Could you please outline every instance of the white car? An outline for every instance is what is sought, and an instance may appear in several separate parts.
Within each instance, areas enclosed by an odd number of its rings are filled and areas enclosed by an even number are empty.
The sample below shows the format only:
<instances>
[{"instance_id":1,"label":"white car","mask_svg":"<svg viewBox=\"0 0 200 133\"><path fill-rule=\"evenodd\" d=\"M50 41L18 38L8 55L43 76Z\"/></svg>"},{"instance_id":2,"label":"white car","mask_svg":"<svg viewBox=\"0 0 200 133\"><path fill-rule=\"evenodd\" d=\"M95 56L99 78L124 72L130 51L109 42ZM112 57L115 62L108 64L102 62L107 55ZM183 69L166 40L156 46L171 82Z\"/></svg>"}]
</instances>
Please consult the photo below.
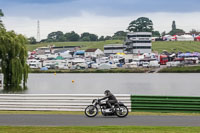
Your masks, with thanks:
<instances>
[{"instance_id":1,"label":"white car","mask_svg":"<svg viewBox=\"0 0 200 133\"><path fill-rule=\"evenodd\" d=\"M93 63L92 65L91 63L91 68L97 69L99 66L97 63Z\"/></svg>"},{"instance_id":2,"label":"white car","mask_svg":"<svg viewBox=\"0 0 200 133\"><path fill-rule=\"evenodd\" d=\"M143 61L142 66L148 68L150 67L150 63L148 62L144 62Z\"/></svg>"}]
</instances>

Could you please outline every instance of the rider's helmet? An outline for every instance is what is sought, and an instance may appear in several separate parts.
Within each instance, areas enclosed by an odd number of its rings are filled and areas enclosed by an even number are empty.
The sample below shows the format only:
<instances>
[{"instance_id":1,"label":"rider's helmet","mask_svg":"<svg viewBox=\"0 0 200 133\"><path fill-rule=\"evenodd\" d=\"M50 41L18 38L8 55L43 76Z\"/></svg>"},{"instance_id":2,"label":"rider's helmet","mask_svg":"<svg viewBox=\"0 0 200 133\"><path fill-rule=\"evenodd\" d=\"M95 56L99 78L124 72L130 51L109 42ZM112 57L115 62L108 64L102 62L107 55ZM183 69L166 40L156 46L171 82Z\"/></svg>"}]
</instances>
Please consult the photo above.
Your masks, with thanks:
<instances>
[{"instance_id":1,"label":"rider's helmet","mask_svg":"<svg viewBox=\"0 0 200 133\"><path fill-rule=\"evenodd\" d=\"M109 89L108 91L107 89L104 93L107 97L108 93L110 93Z\"/></svg>"}]
</instances>

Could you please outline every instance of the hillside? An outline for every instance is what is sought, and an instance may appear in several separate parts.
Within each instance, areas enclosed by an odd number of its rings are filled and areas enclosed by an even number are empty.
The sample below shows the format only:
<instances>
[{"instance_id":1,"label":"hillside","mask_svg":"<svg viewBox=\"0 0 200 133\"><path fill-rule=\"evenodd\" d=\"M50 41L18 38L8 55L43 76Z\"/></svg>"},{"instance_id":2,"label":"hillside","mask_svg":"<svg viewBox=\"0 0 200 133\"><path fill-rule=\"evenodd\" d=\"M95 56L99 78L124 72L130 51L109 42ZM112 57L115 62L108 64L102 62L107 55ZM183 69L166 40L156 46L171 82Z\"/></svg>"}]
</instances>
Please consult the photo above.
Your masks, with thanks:
<instances>
[{"instance_id":1,"label":"hillside","mask_svg":"<svg viewBox=\"0 0 200 133\"><path fill-rule=\"evenodd\" d=\"M153 42L152 45L153 45L152 47L153 51L156 51L160 53L164 50L167 50L169 52L180 52L178 51L185 52L200 52L200 42L173 42L169 41L171 42ZM41 47L50 45L61 46L81 46L81 49L86 50L84 49L93 48L98 48L102 50L103 50L103 46L107 44L123 44L123 41L119 40L106 40L108 41L91 42L60 42L46 43L42 43L34 45L27 45L28 50L31 51L37 48L37 47Z\"/></svg>"}]
</instances>

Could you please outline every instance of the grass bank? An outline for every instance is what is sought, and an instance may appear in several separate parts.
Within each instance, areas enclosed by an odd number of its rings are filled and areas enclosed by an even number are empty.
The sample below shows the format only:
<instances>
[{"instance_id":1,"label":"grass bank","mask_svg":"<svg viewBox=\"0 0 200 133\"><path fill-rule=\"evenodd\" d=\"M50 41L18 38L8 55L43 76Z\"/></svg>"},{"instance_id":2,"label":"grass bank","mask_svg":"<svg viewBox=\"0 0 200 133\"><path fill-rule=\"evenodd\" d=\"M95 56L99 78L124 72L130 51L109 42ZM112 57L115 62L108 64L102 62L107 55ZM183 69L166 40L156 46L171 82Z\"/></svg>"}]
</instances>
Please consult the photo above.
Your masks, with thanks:
<instances>
[{"instance_id":1,"label":"grass bank","mask_svg":"<svg viewBox=\"0 0 200 133\"><path fill-rule=\"evenodd\" d=\"M32 69L31 68L30 73L144 73L148 71L149 69L142 68L126 69L123 68L119 69L114 69L106 70L92 69L76 70L53 70L55 69L50 70L42 71L39 69Z\"/></svg>"},{"instance_id":2,"label":"grass bank","mask_svg":"<svg viewBox=\"0 0 200 133\"><path fill-rule=\"evenodd\" d=\"M101 41L85 42L57 42L45 43L41 43L34 45L27 45L27 49L30 51L31 51L39 47L44 47L52 45L59 46L80 46L82 50L85 50L89 48L98 48L102 50L103 50L104 45L109 44L123 44L123 41L121 40L108 40L106 41Z\"/></svg>"},{"instance_id":3,"label":"grass bank","mask_svg":"<svg viewBox=\"0 0 200 133\"><path fill-rule=\"evenodd\" d=\"M103 126L77 127L74 126L70 127L23 127L15 126L17 127L11 126L1 126L0 129L0 133L90 133L88 132L93 133L129 133L197 133L200 131L200 127L165 127L147 126Z\"/></svg>"},{"instance_id":4,"label":"grass bank","mask_svg":"<svg viewBox=\"0 0 200 133\"><path fill-rule=\"evenodd\" d=\"M167 50L169 52L176 52L176 53L180 51L183 52L200 52L200 42L188 41L160 41L156 42L153 42L152 45L152 50L154 51L158 51L156 52L162 53L163 50Z\"/></svg>"},{"instance_id":5,"label":"grass bank","mask_svg":"<svg viewBox=\"0 0 200 133\"><path fill-rule=\"evenodd\" d=\"M165 68L159 71L159 73L200 73L200 66L186 66L184 67L177 67Z\"/></svg>"},{"instance_id":6,"label":"grass bank","mask_svg":"<svg viewBox=\"0 0 200 133\"><path fill-rule=\"evenodd\" d=\"M167 50L169 52L180 52L178 51L186 52L190 51L191 52L200 52L200 42L190 42L186 41L182 42L176 41L160 41L156 42L152 42L152 50L160 53L164 50ZM61 42L45 43L41 43L34 45L27 45L27 49L30 51L31 51L39 47L42 47L50 45L61 46L81 46L81 49L84 50L90 48L98 48L102 50L103 50L104 45L109 44L122 44L125 42L121 40L106 40L108 41L103 41L85 42Z\"/></svg>"}]
</instances>

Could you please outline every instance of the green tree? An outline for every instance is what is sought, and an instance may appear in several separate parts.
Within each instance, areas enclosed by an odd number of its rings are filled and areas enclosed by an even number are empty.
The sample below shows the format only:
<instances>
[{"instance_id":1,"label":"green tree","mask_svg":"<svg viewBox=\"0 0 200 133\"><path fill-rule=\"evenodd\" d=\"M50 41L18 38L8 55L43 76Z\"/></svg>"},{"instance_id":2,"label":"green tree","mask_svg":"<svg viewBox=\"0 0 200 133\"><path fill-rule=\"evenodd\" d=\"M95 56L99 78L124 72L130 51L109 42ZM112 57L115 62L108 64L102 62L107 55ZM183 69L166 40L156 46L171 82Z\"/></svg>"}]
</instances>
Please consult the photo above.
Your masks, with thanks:
<instances>
[{"instance_id":1,"label":"green tree","mask_svg":"<svg viewBox=\"0 0 200 133\"><path fill-rule=\"evenodd\" d=\"M104 41L105 40L104 36L102 36L97 40L100 41Z\"/></svg>"},{"instance_id":2,"label":"green tree","mask_svg":"<svg viewBox=\"0 0 200 133\"><path fill-rule=\"evenodd\" d=\"M124 40L126 38L127 32L122 31L118 31L115 33L114 34L112 37L113 40Z\"/></svg>"},{"instance_id":3,"label":"green tree","mask_svg":"<svg viewBox=\"0 0 200 133\"><path fill-rule=\"evenodd\" d=\"M98 41L98 36L94 34L90 34L89 38L90 36L90 41Z\"/></svg>"},{"instance_id":4,"label":"green tree","mask_svg":"<svg viewBox=\"0 0 200 133\"><path fill-rule=\"evenodd\" d=\"M167 35L166 34L166 31L164 31L160 34L163 36Z\"/></svg>"},{"instance_id":5,"label":"green tree","mask_svg":"<svg viewBox=\"0 0 200 133\"><path fill-rule=\"evenodd\" d=\"M80 37L78 34L73 31L69 33L67 33L64 35L66 39L66 41L79 41Z\"/></svg>"},{"instance_id":6,"label":"green tree","mask_svg":"<svg viewBox=\"0 0 200 133\"><path fill-rule=\"evenodd\" d=\"M197 34L195 35L199 34L198 30L194 29L193 29L189 32L192 34Z\"/></svg>"},{"instance_id":7,"label":"green tree","mask_svg":"<svg viewBox=\"0 0 200 133\"><path fill-rule=\"evenodd\" d=\"M1 9L0 10L0 28L4 27L2 22L1 17L5 16L4 15Z\"/></svg>"},{"instance_id":8,"label":"green tree","mask_svg":"<svg viewBox=\"0 0 200 133\"><path fill-rule=\"evenodd\" d=\"M181 34L185 34L185 31L181 29L174 29L176 30L172 30L168 33L173 36L174 35Z\"/></svg>"},{"instance_id":9,"label":"green tree","mask_svg":"<svg viewBox=\"0 0 200 133\"><path fill-rule=\"evenodd\" d=\"M1 62L2 72L4 75L4 83L6 87L10 86L14 86L18 87L21 83L22 79L24 87L26 82L27 82L28 74L28 65L26 64L27 56L28 56L27 53L26 45L27 41L25 37L22 35L18 35L12 31L11 32L7 32L5 29L1 28L0 29L0 56Z\"/></svg>"},{"instance_id":10,"label":"green tree","mask_svg":"<svg viewBox=\"0 0 200 133\"><path fill-rule=\"evenodd\" d=\"M172 23L172 30L176 30L176 22L174 20Z\"/></svg>"},{"instance_id":11,"label":"green tree","mask_svg":"<svg viewBox=\"0 0 200 133\"><path fill-rule=\"evenodd\" d=\"M112 37L111 36L107 36L106 35L105 40L112 40Z\"/></svg>"},{"instance_id":12,"label":"green tree","mask_svg":"<svg viewBox=\"0 0 200 133\"><path fill-rule=\"evenodd\" d=\"M64 42L65 40L65 39L64 35L62 31L56 31L58 32L53 32L49 34L48 33L47 41L50 42Z\"/></svg>"},{"instance_id":13,"label":"green tree","mask_svg":"<svg viewBox=\"0 0 200 133\"><path fill-rule=\"evenodd\" d=\"M152 31L152 36L155 37L160 37L160 32L158 31Z\"/></svg>"},{"instance_id":14,"label":"green tree","mask_svg":"<svg viewBox=\"0 0 200 133\"><path fill-rule=\"evenodd\" d=\"M92 34L88 32L85 32L81 34L81 40L84 41L97 41L98 40L98 36L94 34Z\"/></svg>"},{"instance_id":15,"label":"green tree","mask_svg":"<svg viewBox=\"0 0 200 133\"><path fill-rule=\"evenodd\" d=\"M85 36L80 40L85 41L91 41L89 36Z\"/></svg>"},{"instance_id":16,"label":"green tree","mask_svg":"<svg viewBox=\"0 0 200 133\"><path fill-rule=\"evenodd\" d=\"M29 39L28 37L28 43L31 44L36 44L37 42L35 38L34 37L30 37Z\"/></svg>"},{"instance_id":17,"label":"green tree","mask_svg":"<svg viewBox=\"0 0 200 133\"><path fill-rule=\"evenodd\" d=\"M127 30L134 32L152 32L153 30L153 23L149 18L143 17L141 17L136 20L132 21L129 25Z\"/></svg>"},{"instance_id":18,"label":"green tree","mask_svg":"<svg viewBox=\"0 0 200 133\"><path fill-rule=\"evenodd\" d=\"M181 29L177 29L175 21L173 21L172 24L172 30L167 34L174 35L181 34L185 34L185 31Z\"/></svg>"}]
</instances>

